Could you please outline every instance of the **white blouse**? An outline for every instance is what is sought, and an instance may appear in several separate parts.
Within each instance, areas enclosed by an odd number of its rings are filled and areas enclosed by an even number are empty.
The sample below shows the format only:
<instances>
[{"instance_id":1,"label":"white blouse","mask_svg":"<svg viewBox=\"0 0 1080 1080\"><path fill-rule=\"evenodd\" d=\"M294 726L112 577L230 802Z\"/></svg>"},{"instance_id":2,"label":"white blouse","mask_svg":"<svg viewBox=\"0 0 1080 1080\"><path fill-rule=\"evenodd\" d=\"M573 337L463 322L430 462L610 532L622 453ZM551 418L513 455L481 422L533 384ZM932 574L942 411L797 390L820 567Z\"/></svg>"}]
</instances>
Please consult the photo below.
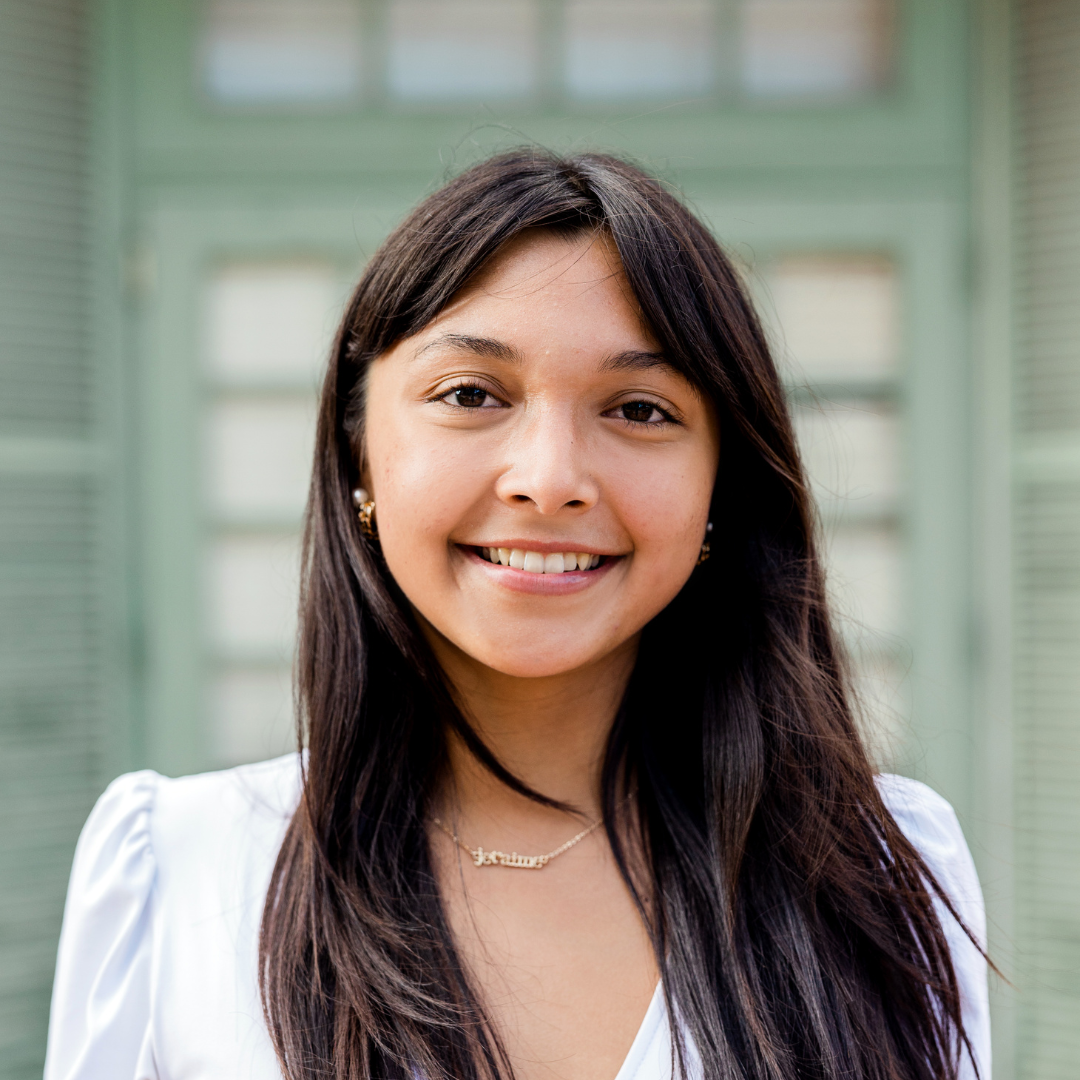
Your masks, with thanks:
<instances>
[{"instance_id":1,"label":"white blouse","mask_svg":"<svg viewBox=\"0 0 1080 1080\"><path fill-rule=\"evenodd\" d=\"M262 1015L257 983L258 931L272 867L300 793L298 756L218 772L170 780L148 770L120 777L103 794L85 826L77 847L64 917L53 997L45 1080L269 1080L281 1076ZM981 938L984 932L983 904L974 866L951 806L926 786L900 777L883 775L878 781L891 812L954 901L966 923ZM990 1059L986 964L954 920L940 911L962 991L966 1026L975 1048L982 1080L989 1080ZM670 1027L659 987L616 1080L671 1080Z\"/></svg>"}]
</instances>

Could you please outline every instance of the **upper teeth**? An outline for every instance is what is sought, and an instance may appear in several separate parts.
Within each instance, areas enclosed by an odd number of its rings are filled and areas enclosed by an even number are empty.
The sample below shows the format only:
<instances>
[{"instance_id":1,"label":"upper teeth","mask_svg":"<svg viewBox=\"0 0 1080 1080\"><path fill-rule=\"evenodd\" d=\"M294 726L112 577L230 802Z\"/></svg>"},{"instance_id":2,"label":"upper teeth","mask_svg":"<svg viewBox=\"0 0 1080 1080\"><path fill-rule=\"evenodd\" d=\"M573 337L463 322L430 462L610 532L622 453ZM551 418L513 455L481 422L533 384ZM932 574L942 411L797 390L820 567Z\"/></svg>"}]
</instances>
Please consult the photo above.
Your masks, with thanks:
<instances>
[{"instance_id":1,"label":"upper teeth","mask_svg":"<svg viewBox=\"0 0 1080 1080\"><path fill-rule=\"evenodd\" d=\"M492 562L534 573L560 573L577 569L588 570L599 565L600 555L583 552L543 553L518 549L496 548L481 548L482 553Z\"/></svg>"}]
</instances>

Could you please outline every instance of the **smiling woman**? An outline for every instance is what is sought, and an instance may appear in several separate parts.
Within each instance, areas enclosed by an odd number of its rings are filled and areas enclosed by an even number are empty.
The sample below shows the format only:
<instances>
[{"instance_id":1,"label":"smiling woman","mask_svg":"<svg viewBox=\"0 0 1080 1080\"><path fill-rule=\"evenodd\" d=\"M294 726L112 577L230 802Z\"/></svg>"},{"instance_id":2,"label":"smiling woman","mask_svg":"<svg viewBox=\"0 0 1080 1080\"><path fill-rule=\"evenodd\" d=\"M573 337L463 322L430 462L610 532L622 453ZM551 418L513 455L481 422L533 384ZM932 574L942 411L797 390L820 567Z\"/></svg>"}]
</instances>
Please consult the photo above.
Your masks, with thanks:
<instances>
[{"instance_id":1,"label":"smiling woman","mask_svg":"<svg viewBox=\"0 0 1080 1080\"><path fill-rule=\"evenodd\" d=\"M86 826L74 869L54 999L48 1078L285 1076L289 1080L669 1080L952 1080L989 1075L982 904L970 857L950 807L923 785L874 774L859 738L843 655L831 628L809 494L777 373L743 286L713 237L660 183L616 158L520 151L478 165L421 204L374 256L347 307L323 389L305 543L297 690L306 755L174 782L146 772L116 781Z\"/></svg>"},{"instance_id":2,"label":"smiling woman","mask_svg":"<svg viewBox=\"0 0 1080 1080\"><path fill-rule=\"evenodd\" d=\"M408 598L442 665L465 663L516 677L546 677L599 663L628 647L628 629L635 633L674 598L694 569L704 538L719 454L715 408L664 356L643 321L609 236L592 230L573 236L536 228L511 240L431 323L375 360L367 373L363 485L375 497L383 554L394 580ZM506 563L488 554L506 550Z\"/></svg>"}]
</instances>

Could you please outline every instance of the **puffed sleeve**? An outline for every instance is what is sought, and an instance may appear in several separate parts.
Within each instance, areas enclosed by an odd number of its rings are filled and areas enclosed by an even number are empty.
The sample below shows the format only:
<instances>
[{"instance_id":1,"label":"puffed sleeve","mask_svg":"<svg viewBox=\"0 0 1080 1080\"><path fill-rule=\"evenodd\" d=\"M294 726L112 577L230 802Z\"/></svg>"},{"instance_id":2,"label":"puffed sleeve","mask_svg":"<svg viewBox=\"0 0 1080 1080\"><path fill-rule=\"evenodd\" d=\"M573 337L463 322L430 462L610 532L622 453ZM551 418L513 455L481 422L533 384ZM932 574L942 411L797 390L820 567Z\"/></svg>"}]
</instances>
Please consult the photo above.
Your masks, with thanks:
<instances>
[{"instance_id":1,"label":"puffed sleeve","mask_svg":"<svg viewBox=\"0 0 1080 1080\"><path fill-rule=\"evenodd\" d=\"M84 827L77 846L65 908L52 1001L45 1080L158 1080L150 1031L150 973L152 942L152 909L156 870L150 828L159 775L147 771L119 777L101 796Z\"/></svg>"},{"instance_id":2,"label":"puffed sleeve","mask_svg":"<svg viewBox=\"0 0 1080 1080\"><path fill-rule=\"evenodd\" d=\"M930 870L949 897L961 918L984 948L986 941L986 925L983 898L974 863L955 813L949 803L926 785L903 777L887 775L879 777L879 789L898 825L921 854ZM991 1080L991 1053L987 966L986 960L944 905L937 902L938 915L948 943L961 994L964 1022L978 1068L978 1080ZM975 1070L965 1054L961 1064L960 1080L975 1080Z\"/></svg>"}]
</instances>

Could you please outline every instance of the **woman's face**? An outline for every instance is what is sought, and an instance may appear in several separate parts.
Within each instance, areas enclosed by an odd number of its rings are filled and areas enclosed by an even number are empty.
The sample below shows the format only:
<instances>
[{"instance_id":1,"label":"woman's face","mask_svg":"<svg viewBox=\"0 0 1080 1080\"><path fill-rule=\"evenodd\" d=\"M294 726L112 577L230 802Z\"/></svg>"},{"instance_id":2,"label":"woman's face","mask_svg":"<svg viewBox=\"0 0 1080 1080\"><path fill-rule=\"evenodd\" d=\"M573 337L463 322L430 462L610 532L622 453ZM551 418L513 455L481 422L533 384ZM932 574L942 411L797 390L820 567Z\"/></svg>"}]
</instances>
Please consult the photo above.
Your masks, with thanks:
<instances>
[{"instance_id":1,"label":"woman's face","mask_svg":"<svg viewBox=\"0 0 1080 1080\"><path fill-rule=\"evenodd\" d=\"M718 457L718 429L712 407L660 354L659 346L643 326L611 241L603 237L567 238L539 231L516 239L425 330L400 342L371 365L366 401L363 482L376 503L375 520L387 566L426 626L478 663L513 677L554 676L598 661L629 642L678 593L694 569L705 534Z\"/></svg>"}]
</instances>

